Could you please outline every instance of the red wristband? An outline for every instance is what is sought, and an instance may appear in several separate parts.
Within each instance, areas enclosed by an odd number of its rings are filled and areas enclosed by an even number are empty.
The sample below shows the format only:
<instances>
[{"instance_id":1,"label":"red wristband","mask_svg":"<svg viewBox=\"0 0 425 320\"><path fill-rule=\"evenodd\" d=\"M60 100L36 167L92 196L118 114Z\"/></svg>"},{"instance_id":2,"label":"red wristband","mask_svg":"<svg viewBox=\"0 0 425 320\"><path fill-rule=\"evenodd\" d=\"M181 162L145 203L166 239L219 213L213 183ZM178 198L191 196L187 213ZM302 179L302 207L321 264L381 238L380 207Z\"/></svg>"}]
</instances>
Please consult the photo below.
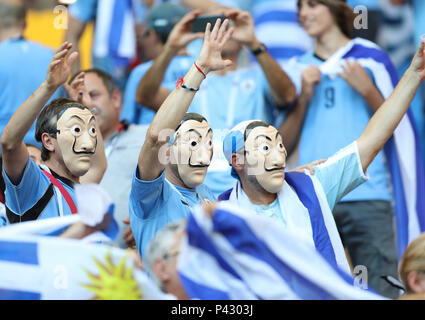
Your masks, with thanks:
<instances>
[{"instance_id":1,"label":"red wristband","mask_svg":"<svg viewBox=\"0 0 425 320\"><path fill-rule=\"evenodd\" d=\"M195 61L194 64L197 69L204 77L205 79L206 77L206 75L197 65Z\"/></svg>"}]
</instances>

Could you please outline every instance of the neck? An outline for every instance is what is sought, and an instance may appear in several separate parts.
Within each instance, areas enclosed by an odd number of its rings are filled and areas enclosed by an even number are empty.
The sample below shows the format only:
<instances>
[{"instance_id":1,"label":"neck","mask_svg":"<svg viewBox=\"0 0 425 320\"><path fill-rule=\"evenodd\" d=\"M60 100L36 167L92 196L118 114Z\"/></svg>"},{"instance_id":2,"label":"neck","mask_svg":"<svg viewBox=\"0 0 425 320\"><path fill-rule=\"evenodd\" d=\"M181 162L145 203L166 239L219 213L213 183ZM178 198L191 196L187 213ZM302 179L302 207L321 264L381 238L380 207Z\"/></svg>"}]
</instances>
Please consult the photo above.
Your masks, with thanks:
<instances>
[{"instance_id":1,"label":"neck","mask_svg":"<svg viewBox=\"0 0 425 320\"><path fill-rule=\"evenodd\" d=\"M259 182L253 183L251 182L253 181L247 182L246 180L242 182L242 188L245 193L248 197L251 203L257 205L264 205L266 206L272 203L277 198L277 194L268 192L257 183Z\"/></svg>"},{"instance_id":2,"label":"neck","mask_svg":"<svg viewBox=\"0 0 425 320\"><path fill-rule=\"evenodd\" d=\"M10 28L12 29L7 29L2 31L0 34L0 42L4 41L10 38L14 38L20 36L23 32L24 31L20 28Z\"/></svg>"},{"instance_id":3,"label":"neck","mask_svg":"<svg viewBox=\"0 0 425 320\"><path fill-rule=\"evenodd\" d=\"M315 54L322 58L326 60L342 47L346 45L350 40L348 37L343 34L337 26L335 26L329 30L322 35L317 36L314 50Z\"/></svg>"},{"instance_id":4,"label":"neck","mask_svg":"<svg viewBox=\"0 0 425 320\"><path fill-rule=\"evenodd\" d=\"M51 157L49 160L44 161L44 164L60 176L68 179L75 183L79 183L80 179L80 177L72 175L69 171L70 170L66 169L65 165L60 163L56 160Z\"/></svg>"},{"instance_id":5,"label":"neck","mask_svg":"<svg viewBox=\"0 0 425 320\"><path fill-rule=\"evenodd\" d=\"M104 141L105 141L113 134L117 131L121 124L119 121L120 120L117 120L114 125L111 126L106 130L101 131L102 137Z\"/></svg>"}]
</instances>

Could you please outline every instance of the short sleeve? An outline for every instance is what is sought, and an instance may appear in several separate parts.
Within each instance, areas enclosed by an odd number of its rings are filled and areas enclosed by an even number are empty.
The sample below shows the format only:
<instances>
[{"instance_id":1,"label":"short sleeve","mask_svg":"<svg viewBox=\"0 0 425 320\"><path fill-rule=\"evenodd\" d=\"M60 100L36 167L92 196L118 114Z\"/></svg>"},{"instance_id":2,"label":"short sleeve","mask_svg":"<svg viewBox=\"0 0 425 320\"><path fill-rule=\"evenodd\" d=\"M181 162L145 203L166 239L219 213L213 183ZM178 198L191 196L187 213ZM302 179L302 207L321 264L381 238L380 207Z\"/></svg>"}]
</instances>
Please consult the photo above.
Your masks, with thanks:
<instances>
[{"instance_id":1,"label":"short sleeve","mask_svg":"<svg viewBox=\"0 0 425 320\"><path fill-rule=\"evenodd\" d=\"M358 150L357 140L348 146L342 149L332 156L325 162L315 167L315 172L314 176L318 179L322 186L326 195L331 211L335 204L348 193L369 179L363 171Z\"/></svg>"},{"instance_id":2,"label":"short sleeve","mask_svg":"<svg viewBox=\"0 0 425 320\"><path fill-rule=\"evenodd\" d=\"M140 65L135 68L131 73L127 82L124 94L124 100L122 109L121 114L121 119L130 121L130 123L138 123L138 117L136 120L136 108L141 108L142 106L136 102L136 98L135 98L137 90L138 85L141 80L151 65L151 62Z\"/></svg>"},{"instance_id":3,"label":"short sleeve","mask_svg":"<svg viewBox=\"0 0 425 320\"><path fill-rule=\"evenodd\" d=\"M72 17L84 23L86 23L90 21L95 19L96 16L98 0L79 0L73 4L69 6L69 12Z\"/></svg>"},{"instance_id":4,"label":"short sleeve","mask_svg":"<svg viewBox=\"0 0 425 320\"><path fill-rule=\"evenodd\" d=\"M16 214L21 215L31 209L44 194L51 183L48 178L43 174L41 169L36 164L34 161L29 158L26 164L22 178L18 185L14 185L10 180L3 168L3 174L6 187L5 196L5 203L7 203L7 207Z\"/></svg>"},{"instance_id":5,"label":"short sleeve","mask_svg":"<svg viewBox=\"0 0 425 320\"><path fill-rule=\"evenodd\" d=\"M159 177L151 181L145 181L138 178L138 169L137 167L133 177L132 186L130 196L130 200L133 209L133 213L140 219L147 219L152 218L154 214L159 211L155 209L162 207L163 205L169 197L170 191L170 187L165 178L165 169Z\"/></svg>"}]
</instances>

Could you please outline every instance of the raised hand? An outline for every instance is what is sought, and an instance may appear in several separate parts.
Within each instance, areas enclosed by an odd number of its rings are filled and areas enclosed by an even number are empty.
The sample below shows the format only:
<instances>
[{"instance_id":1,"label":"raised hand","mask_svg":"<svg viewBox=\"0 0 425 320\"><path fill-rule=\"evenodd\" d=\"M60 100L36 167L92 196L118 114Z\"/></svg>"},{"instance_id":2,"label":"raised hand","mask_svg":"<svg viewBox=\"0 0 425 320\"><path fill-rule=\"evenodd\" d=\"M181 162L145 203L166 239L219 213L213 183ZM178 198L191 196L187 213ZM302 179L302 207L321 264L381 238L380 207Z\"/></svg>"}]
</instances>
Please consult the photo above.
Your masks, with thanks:
<instances>
[{"instance_id":1,"label":"raised hand","mask_svg":"<svg viewBox=\"0 0 425 320\"><path fill-rule=\"evenodd\" d=\"M413 58L408 70L411 72L414 72L419 78L422 82L425 78L425 44L424 40L422 40L418 49L414 57Z\"/></svg>"},{"instance_id":2,"label":"raised hand","mask_svg":"<svg viewBox=\"0 0 425 320\"><path fill-rule=\"evenodd\" d=\"M71 48L72 48L72 43L64 42L56 51L54 57L49 65L47 74L45 82L49 88L53 89L57 89L61 85L65 83L69 77L71 73L71 68L73 64L76 60L78 56L77 52L72 53L67 57Z\"/></svg>"},{"instance_id":3,"label":"raised hand","mask_svg":"<svg viewBox=\"0 0 425 320\"><path fill-rule=\"evenodd\" d=\"M176 51L177 51L183 48L192 41L199 38L203 38L203 33L191 33L191 24L194 19L201 13L199 10L195 10L185 15L185 16L174 26L167 39L166 46L168 46Z\"/></svg>"},{"instance_id":4,"label":"raised hand","mask_svg":"<svg viewBox=\"0 0 425 320\"><path fill-rule=\"evenodd\" d=\"M316 66L309 66L309 67L305 69L302 73L302 89L301 94L309 100L310 100L313 95L314 91L315 85L320 82L321 76L321 74L320 69Z\"/></svg>"},{"instance_id":5,"label":"raised hand","mask_svg":"<svg viewBox=\"0 0 425 320\"><path fill-rule=\"evenodd\" d=\"M346 65L342 65L344 72L337 74L340 76L355 90L363 96L365 96L370 90L374 88L374 84L365 70L358 61L352 61L346 60Z\"/></svg>"},{"instance_id":6,"label":"raised hand","mask_svg":"<svg viewBox=\"0 0 425 320\"><path fill-rule=\"evenodd\" d=\"M233 62L229 59L223 60L221 53L224 46L231 36L233 32L233 27L226 30L230 21L226 18L222 24L221 18L217 20L211 32L211 25L212 24L208 23L205 31L203 44L198 58L196 64L202 69L205 74L211 71L215 71L223 69L230 66Z\"/></svg>"},{"instance_id":7,"label":"raised hand","mask_svg":"<svg viewBox=\"0 0 425 320\"><path fill-rule=\"evenodd\" d=\"M255 35L254 22L251 16L248 12L236 9L231 9L224 12L225 16L232 20L235 29L232 35L232 38L240 43L249 47L258 42Z\"/></svg>"},{"instance_id":8,"label":"raised hand","mask_svg":"<svg viewBox=\"0 0 425 320\"><path fill-rule=\"evenodd\" d=\"M72 81L69 85L66 81L63 85L63 87L67 93L69 97L70 98L90 108L91 110L92 102L91 98L87 90L85 84L85 74L84 72L80 72Z\"/></svg>"}]
</instances>

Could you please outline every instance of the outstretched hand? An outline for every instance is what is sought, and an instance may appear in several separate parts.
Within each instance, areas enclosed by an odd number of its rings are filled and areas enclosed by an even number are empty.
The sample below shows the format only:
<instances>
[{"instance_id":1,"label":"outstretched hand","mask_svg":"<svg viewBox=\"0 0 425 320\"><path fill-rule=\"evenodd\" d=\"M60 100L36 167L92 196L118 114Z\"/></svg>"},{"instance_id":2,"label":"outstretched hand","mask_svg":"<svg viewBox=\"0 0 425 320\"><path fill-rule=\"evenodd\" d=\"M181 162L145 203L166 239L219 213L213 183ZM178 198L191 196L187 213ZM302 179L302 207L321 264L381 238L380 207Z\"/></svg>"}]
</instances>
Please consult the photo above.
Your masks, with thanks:
<instances>
[{"instance_id":1,"label":"outstretched hand","mask_svg":"<svg viewBox=\"0 0 425 320\"><path fill-rule=\"evenodd\" d=\"M173 28L168 37L166 44L172 48L177 51L185 47L192 41L199 38L202 38L204 34L202 32L194 33L191 32L191 25L193 20L202 12L198 10L194 10L183 17Z\"/></svg>"},{"instance_id":2,"label":"outstretched hand","mask_svg":"<svg viewBox=\"0 0 425 320\"><path fill-rule=\"evenodd\" d=\"M414 57L413 58L411 63L409 69L414 72L418 75L422 82L425 78L425 44L424 40L422 40L418 49Z\"/></svg>"},{"instance_id":3,"label":"outstretched hand","mask_svg":"<svg viewBox=\"0 0 425 320\"><path fill-rule=\"evenodd\" d=\"M56 89L61 85L65 83L71 74L71 67L75 62L78 56L78 52L73 52L68 56L69 52L72 47L72 43L64 42L56 51L51 62L50 62L46 78L46 83L49 88Z\"/></svg>"},{"instance_id":4,"label":"outstretched hand","mask_svg":"<svg viewBox=\"0 0 425 320\"><path fill-rule=\"evenodd\" d=\"M231 65L232 61L228 59L224 60L221 55L222 50L226 42L228 41L232 34L234 29L232 28L227 29L229 22L226 18L222 24L221 19L217 19L213 29L211 30L211 25L212 24L208 23L205 31L203 44L198 58L196 62L198 66L202 69L205 74L211 71L221 70Z\"/></svg>"},{"instance_id":5,"label":"outstretched hand","mask_svg":"<svg viewBox=\"0 0 425 320\"><path fill-rule=\"evenodd\" d=\"M85 85L85 74L84 72L80 72L72 81L69 85L66 81L63 85L63 86L69 97L70 98L90 108L91 110L92 105L92 101L90 96Z\"/></svg>"}]
</instances>

